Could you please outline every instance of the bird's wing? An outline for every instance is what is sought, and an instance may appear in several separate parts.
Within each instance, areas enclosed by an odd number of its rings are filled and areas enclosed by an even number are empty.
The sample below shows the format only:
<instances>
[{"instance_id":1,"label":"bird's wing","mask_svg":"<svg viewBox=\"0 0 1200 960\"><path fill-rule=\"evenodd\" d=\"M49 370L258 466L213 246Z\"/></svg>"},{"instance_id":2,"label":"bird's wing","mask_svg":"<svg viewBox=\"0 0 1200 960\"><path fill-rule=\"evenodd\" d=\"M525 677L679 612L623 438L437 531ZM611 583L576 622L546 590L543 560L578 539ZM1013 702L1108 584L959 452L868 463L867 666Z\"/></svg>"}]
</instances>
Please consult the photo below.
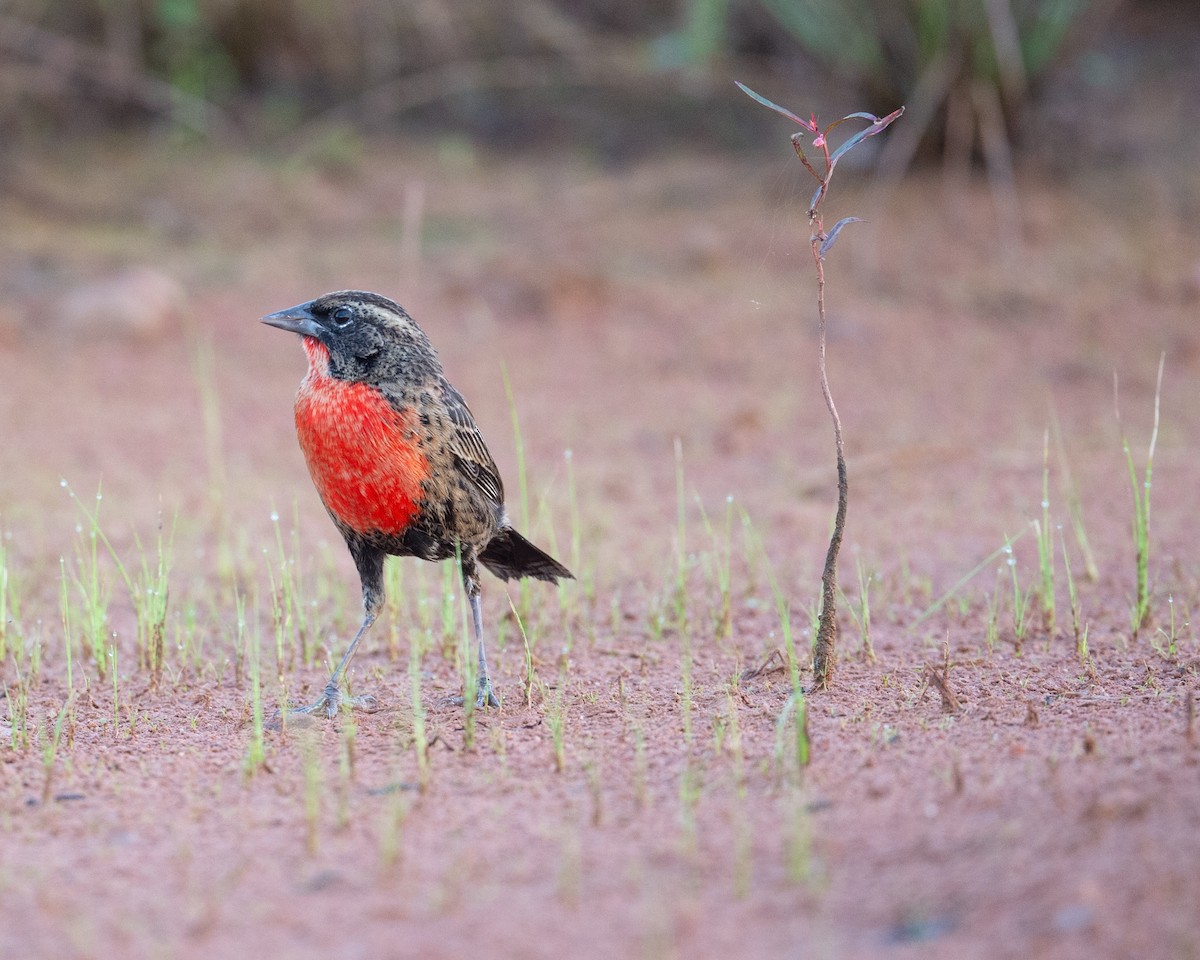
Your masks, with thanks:
<instances>
[{"instance_id":1,"label":"bird's wing","mask_svg":"<svg viewBox=\"0 0 1200 960\"><path fill-rule=\"evenodd\" d=\"M460 471L467 477L495 504L502 505L504 501L504 490L497 466L488 450L466 402L454 387L446 383L443 390L443 398L451 427L448 446Z\"/></svg>"}]
</instances>

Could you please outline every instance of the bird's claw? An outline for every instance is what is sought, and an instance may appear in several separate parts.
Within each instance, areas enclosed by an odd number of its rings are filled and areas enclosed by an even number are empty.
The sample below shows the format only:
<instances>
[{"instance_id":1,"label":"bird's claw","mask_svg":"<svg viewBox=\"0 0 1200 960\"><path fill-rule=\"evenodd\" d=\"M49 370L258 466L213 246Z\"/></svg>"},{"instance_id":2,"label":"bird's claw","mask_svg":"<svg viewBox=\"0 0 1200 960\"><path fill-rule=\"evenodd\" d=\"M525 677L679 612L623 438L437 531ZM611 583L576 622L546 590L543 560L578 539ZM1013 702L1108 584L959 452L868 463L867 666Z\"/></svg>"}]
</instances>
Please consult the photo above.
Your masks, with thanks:
<instances>
[{"instance_id":1,"label":"bird's claw","mask_svg":"<svg viewBox=\"0 0 1200 960\"><path fill-rule=\"evenodd\" d=\"M499 708L501 704L489 679L485 679L477 684L475 703L475 709ZM464 706L466 702L465 696L448 697L447 703L454 706Z\"/></svg>"},{"instance_id":2,"label":"bird's claw","mask_svg":"<svg viewBox=\"0 0 1200 960\"><path fill-rule=\"evenodd\" d=\"M489 678L485 678L477 685L476 706L477 709L490 707L499 708L501 704L495 693Z\"/></svg>"},{"instance_id":3,"label":"bird's claw","mask_svg":"<svg viewBox=\"0 0 1200 960\"><path fill-rule=\"evenodd\" d=\"M371 695L349 696L344 695L336 684L330 683L324 690L322 694L314 703L307 706L291 708L291 714L310 715L324 712L327 718L334 719L342 707L348 710L362 709L368 712L375 712L378 708L378 699Z\"/></svg>"}]
</instances>

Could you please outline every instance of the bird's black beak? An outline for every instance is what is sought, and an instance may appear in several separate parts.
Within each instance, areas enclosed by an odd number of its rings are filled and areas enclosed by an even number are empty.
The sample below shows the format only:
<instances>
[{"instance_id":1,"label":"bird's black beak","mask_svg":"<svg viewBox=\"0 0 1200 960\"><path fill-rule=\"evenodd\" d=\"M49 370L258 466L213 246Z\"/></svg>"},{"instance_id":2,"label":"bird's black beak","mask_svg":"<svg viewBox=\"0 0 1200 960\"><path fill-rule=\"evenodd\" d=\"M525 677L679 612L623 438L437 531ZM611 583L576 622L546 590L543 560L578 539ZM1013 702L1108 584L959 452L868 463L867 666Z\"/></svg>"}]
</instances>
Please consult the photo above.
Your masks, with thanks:
<instances>
[{"instance_id":1,"label":"bird's black beak","mask_svg":"<svg viewBox=\"0 0 1200 960\"><path fill-rule=\"evenodd\" d=\"M261 322L283 330L315 338L324 331L311 311L312 301L305 303L261 317Z\"/></svg>"}]
</instances>

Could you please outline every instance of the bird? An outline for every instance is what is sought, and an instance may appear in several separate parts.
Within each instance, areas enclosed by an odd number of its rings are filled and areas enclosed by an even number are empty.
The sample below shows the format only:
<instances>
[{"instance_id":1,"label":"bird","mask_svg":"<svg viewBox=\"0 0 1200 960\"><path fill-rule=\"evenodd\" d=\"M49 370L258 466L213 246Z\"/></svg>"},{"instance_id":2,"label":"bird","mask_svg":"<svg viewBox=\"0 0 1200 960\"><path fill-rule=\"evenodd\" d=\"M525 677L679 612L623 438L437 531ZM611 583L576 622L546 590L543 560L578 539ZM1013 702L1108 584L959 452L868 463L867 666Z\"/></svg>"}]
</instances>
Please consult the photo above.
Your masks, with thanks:
<instances>
[{"instance_id":1,"label":"bird","mask_svg":"<svg viewBox=\"0 0 1200 960\"><path fill-rule=\"evenodd\" d=\"M463 396L447 379L432 342L404 308L386 296L346 289L261 317L262 323L299 335L309 366L295 397L294 416L299 444L318 495L345 542L361 580L363 620L317 702L295 712L337 716L340 708L374 707L374 697L344 697L340 686L358 644L380 614L385 600L384 566L387 556L410 556L429 561L457 560L472 616L477 655L476 707L500 706L488 671L483 634L480 566L503 580L529 577L553 583L574 577L567 568L517 532L508 518L501 476Z\"/></svg>"}]
</instances>

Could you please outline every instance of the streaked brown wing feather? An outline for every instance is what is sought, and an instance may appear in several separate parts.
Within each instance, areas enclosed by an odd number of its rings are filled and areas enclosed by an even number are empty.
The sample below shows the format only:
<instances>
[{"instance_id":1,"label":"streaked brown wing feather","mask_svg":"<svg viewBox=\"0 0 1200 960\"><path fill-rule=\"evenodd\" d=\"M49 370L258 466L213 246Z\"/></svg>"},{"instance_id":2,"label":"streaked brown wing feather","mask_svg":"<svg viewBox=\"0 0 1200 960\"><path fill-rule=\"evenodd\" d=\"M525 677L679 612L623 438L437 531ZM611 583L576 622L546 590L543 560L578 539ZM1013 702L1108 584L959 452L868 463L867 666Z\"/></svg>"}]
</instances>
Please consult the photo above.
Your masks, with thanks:
<instances>
[{"instance_id":1,"label":"streaked brown wing feather","mask_svg":"<svg viewBox=\"0 0 1200 960\"><path fill-rule=\"evenodd\" d=\"M466 402L454 387L447 383L444 388L443 397L453 430L450 435L448 445L459 469L466 476L495 504L500 505L504 502L503 485L496 465L485 444Z\"/></svg>"}]
</instances>

